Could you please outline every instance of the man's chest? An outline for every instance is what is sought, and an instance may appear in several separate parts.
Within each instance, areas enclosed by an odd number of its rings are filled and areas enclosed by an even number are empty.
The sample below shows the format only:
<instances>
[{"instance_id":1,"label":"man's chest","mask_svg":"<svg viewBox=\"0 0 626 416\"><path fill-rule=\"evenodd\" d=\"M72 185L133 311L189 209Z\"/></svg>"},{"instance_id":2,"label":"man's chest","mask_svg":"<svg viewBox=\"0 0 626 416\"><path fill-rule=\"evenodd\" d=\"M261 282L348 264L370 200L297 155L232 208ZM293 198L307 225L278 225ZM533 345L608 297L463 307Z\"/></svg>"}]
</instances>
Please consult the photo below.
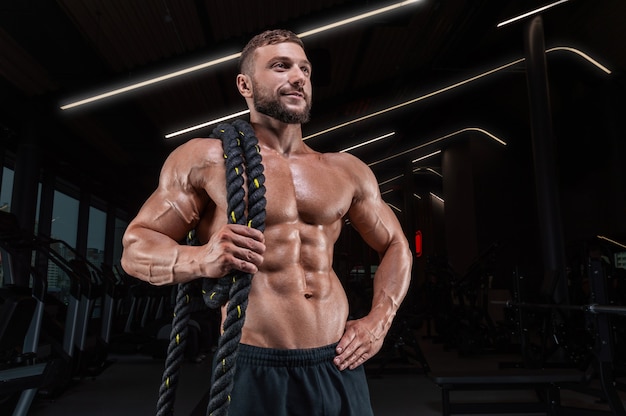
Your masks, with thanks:
<instances>
[{"instance_id":1,"label":"man's chest","mask_svg":"<svg viewBox=\"0 0 626 416\"><path fill-rule=\"evenodd\" d=\"M265 165L267 212L268 222L280 223L294 221L302 221L306 223L323 225L333 223L340 219L347 213L354 195L354 187L348 174L321 161L317 161L313 158L291 161L268 161Z\"/></svg>"}]
</instances>

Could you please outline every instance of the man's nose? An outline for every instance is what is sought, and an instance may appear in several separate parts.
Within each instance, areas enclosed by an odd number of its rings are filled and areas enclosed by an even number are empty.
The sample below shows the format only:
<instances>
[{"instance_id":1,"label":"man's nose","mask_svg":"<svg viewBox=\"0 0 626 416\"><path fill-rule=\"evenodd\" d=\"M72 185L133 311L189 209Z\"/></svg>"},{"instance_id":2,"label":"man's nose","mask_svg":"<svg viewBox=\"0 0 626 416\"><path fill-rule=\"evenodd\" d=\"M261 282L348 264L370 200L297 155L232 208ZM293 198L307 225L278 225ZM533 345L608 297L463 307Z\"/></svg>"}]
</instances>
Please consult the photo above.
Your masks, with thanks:
<instances>
[{"instance_id":1,"label":"man's nose","mask_svg":"<svg viewBox=\"0 0 626 416\"><path fill-rule=\"evenodd\" d=\"M291 69L290 74L290 83L293 85L299 86L301 87L305 85L306 81L307 78L305 73L303 72L301 68L295 66Z\"/></svg>"}]
</instances>

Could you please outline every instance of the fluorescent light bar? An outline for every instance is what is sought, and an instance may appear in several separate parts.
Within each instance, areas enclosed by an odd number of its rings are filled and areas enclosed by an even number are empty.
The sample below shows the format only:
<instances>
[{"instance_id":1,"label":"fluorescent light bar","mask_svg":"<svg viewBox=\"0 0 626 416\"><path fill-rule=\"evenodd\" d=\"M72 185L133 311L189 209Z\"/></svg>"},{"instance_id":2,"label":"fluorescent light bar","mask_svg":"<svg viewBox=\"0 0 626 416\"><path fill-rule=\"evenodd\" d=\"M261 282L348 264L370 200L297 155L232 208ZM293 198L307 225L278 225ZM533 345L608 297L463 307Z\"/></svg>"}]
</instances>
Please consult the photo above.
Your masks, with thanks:
<instances>
[{"instance_id":1,"label":"fluorescent light bar","mask_svg":"<svg viewBox=\"0 0 626 416\"><path fill-rule=\"evenodd\" d=\"M413 99L373 113L363 116L307 136L302 140L307 140L330 132L383 114L415 103L440 94L469 83L502 70L509 68L524 61L526 58L521 58L462 81ZM546 50L546 53L557 51L567 51L572 52L580 56L606 73L611 75L611 71L599 63L583 52L577 49L569 47L555 47Z\"/></svg>"},{"instance_id":2,"label":"fluorescent light bar","mask_svg":"<svg viewBox=\"0 0 626 416\"><path fill-rule=\"evenodd\" d=\"M237 53L203 63L194 66L170 73L117 89L68 104L59 107L63 110L69 109L106 98L161 82L166 80L193 72L202 69L235 59L239 57L241 53Z\"/></svg>"},{"instance_id":3,"label":"fluorescent light bar","mask_svg":"<svg viewBox=\"0 0 626 416\"><path fill-rule=\"evenodd\" d=\"M395 132L392 132L376 138L375 138L359 144L339 151L339 153L347 152L363 146L365 146L372 143L386 138L391 136L395 134Z\"/></svg>"},{"instance_id":4,"label":"fluorescent light bar","mask_svg":"<svg viewBox=\"0 0 626 416\"><path fill-rule=\"evenodd\" d=\"M430 191L430 195L443 203L445 203L444 199L435 194L431 192Z\"/></svg>"},{"instance_id":5,"label":"fluorescent light bar","mask_svg":"<svg viewBox=\"0 0 626 416\"><path fill-rule=\"evenodd\" d=\"M312 35L341 26L361 20L380 14L403 7L410 4L416 3L421 0L408 0L379 9L364 13L360 15L352 17L333 23L314 29L304 32L298 35L301 38Z\"/></svg>"},{"instance_id":6,"label":"fluorescent light bar","mask_svg":"<svg viewBox=\"0 0 626 416\"><path fill-rule=\"evenodd\" d=\"M475 127L468 127L445 135L427 142L419 145L412 148L385 158L379 160L368 164L370 167L384 162L392 159L412 152L419 149L441 141L449 138L456 135L469 131L474 131L482 133L501 144L506 146L508 144L491 133L481 128Z\"/></svg>"},{"instance_id":7,"label":"fluorescent light bar","mask_svg":"<svg viewBox=\"0 0 626 416\"><path fill-rule=\"evenodd\" d=\"M413 196L416 198L421 200L422 199L421 196L417 195L419 194L413 193Z\"/></svg>"},{"instance_id":8,"label":"fluorescent light bar","mask_svg":"<svg viewBox=\"0 0 626 416\"><path fill-rule=\"evenodd\" d=\"M606 241L610 242L618 246L626 249L626 245L625 245L614 240L608 238L604 236L598 235L597 234L597 238L602 239Z\"/></svg>"},{"instance_id":9,"label":"fluorescent light bar","mask_svg":"<svg viewBox=\"0 0 626 416\"><path fill-rule=\"evenodd\" d=\"M177 71L153 78L137 83L113 90L81 100L64 105L60 107L63 111L69 109L99 100L134 90L154 84L176 77L210 67L222 63L237 59L241 56L241 52L239 52L199 64ZM407 0L401 2L365 13L329 24L298 34L301 39L315 34L381 14L421 1L422 0Z\"/></svg>"},{"instance_id":10,"label":"fluorescent light bar","mask_svg":"<svg viewBox=\"0 0 626 416\"><path fill-rule=\"evenodd\" d=\"M248 114L251 110L245 110L235 113L216 119L194 126L168 134L165 137L166 139L198 129L214 124L217 124L223 121L243 115Z\"/></svg>"},{"instance_id":11,"label":"fluorescent light bar","mask_svg":"<svg viewBox=\"0 0 626 416\"><path fill-rule=\"evenodd\" d=\"M442 178L443 178L443 175L433 169L429 167L425 168L423 167L419 167L415 169L411 172L415 173L419 171L424 171L424 170Z\"/></svg>"},{"instance_id":12,"label":"fluorescent light bar","mask_svg":"<svg viewBox=\"0 0 626 416\"><path fill-rule=\"evenodd\" d=\"M382 182L378 183L379 186L381 186L394 181L404 176L404 174L400 174L402 175L399 175L389 179Z\"/></svg>"},{"instance_id":13,"label":"fluorescent light bar","mask_svg":"<svg viewBox=\"0 0 626 416\"><path fill-rule=\"evenodd\" d=\"M557 51L566 51L574 53L583 58L607 74L613 73L609 69L598 62L585 53L577 49L569 47L555 47L546 50L546 53Z\"/></svg>"},{"instance_id":14,"label":"fluorescent light bar","mask_svg":"<svg viewBox=\"0 0 626 416\"><path fill-rule=\"evenodd\" d=\"M524 61L524 57L509 63L475 76L443 88L418 97L393 106L352 120L318 132L303 138L304 141L312 138L347 126L359 122L378 116L383 114L415 103L440 94L469 83L486 76L507 68Z\"/></svg>"},{"instance_id":15,"label":"fluorescent light bar","mask_svg":"<svg viewBox=\"0 0 626 416\"><path fill-rule=\"evenodd\" d=\"M441 150L438 150L434 152L424 156L422 156L416 159L412 160L412 163L416 163L417 162L428 158L437 154L441 153Z\"/></svg>"},{"instance_id":16,"label":"fluorescent light bar","mask_svg":"<svg viewBox=\"0 0 626 416\"><path fill-rule=\"evenodd\" d=\"M511 23L542 12L548 9L568 1L570 0L561 0L556 2L555 2L523 14L507 20L503 22L496 24L498 28L506 25Z\"/></svg>"},{"instance_id":17,"label":"fluorescent light bar","mask_svg":"<svg viewBox=\"0 0 626 416\"><path fill-rule=\"evenodd\" d=\"M519 59L486 72L444 88L416 98L370 114L366 115L307 136L302 139L304 141L350 125L397 109L431 97L476 80L504 69L508 68L524 61L524 58ZM569 47L555 47L546 50L546 53L557 51L566 51L574 53L583 58L607 74L611 74L610 70L583 52L577 49ZM165 138L170 138L176 135L188 132L197 129L205 127L212 122L207 122L199 125L190 127L179 132L170 134ZM217 119L220 120L236 117L236 115L232 115Z\"/></svg>"},{"instance_id":18,"label":"fluorescent light bar","mask_svg":"<svg viewBox=\"0 0 626 416\"><path fill-rule=\"evenodd\" d=\"M392 204L388 203L386 204L388 205L395 210L399 212L402 212L402 210Z\"/></svg>"}]
</instances>

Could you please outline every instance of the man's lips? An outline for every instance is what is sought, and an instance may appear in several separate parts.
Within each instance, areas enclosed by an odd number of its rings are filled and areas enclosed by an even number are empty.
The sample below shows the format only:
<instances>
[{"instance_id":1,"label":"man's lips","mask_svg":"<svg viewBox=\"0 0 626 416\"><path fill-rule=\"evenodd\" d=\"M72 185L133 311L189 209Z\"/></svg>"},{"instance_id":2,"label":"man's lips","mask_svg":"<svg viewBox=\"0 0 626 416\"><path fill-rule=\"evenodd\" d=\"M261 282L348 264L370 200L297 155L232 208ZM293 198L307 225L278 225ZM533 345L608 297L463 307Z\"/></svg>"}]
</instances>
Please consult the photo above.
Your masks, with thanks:
<instances>
[{"instance_id":1,"label":"man's lips","mask_svg":"<svg viewBox=\"0 0 626 416\"><path fill-rule=\"evenodd\" d=\"M293 97L304 98L304 94L302 92L296 91L286 91L288 92L283 92L282 95L291 96Z\"/></svg>"}]
</instances>

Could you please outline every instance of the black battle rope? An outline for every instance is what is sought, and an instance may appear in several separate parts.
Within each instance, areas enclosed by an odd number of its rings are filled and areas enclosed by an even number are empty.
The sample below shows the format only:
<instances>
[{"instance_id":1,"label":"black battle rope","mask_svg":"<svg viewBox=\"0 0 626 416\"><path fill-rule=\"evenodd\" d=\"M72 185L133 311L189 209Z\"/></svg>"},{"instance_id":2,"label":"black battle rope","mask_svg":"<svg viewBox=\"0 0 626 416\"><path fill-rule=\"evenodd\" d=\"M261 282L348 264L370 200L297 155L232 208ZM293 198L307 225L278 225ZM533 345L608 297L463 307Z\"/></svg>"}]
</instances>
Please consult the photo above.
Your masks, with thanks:
<instances>
[{"instance_id":1,"label":"black battle rope","mask_svg":"<svg viewBox=\"0 0 626 416\"><path fill-rule=\"evenodd\" d=\"M265 227L265 193L263 168L258 141L251 126L242 120L236 120L233 125L221 124L213 131L213 135L222 140L226 164L227 208L228 222L234 224L242 224L264 231ZM213 372L210 395L207 411L207 416L227 416L229 407L237 352L245 317L252 275L247 273L236 272L219 279L203 279L203 294L206 305L214 309L228 302L226 317L215 358L216 366ZM179 285L165 371L164 371L157 408L157 416L167 416L172 415L179 370L183 360L187 325L191 311L188 284ZM248 193L247 219L246 210L243 172L247 175Z\"/></svg>"}]
</instances>

